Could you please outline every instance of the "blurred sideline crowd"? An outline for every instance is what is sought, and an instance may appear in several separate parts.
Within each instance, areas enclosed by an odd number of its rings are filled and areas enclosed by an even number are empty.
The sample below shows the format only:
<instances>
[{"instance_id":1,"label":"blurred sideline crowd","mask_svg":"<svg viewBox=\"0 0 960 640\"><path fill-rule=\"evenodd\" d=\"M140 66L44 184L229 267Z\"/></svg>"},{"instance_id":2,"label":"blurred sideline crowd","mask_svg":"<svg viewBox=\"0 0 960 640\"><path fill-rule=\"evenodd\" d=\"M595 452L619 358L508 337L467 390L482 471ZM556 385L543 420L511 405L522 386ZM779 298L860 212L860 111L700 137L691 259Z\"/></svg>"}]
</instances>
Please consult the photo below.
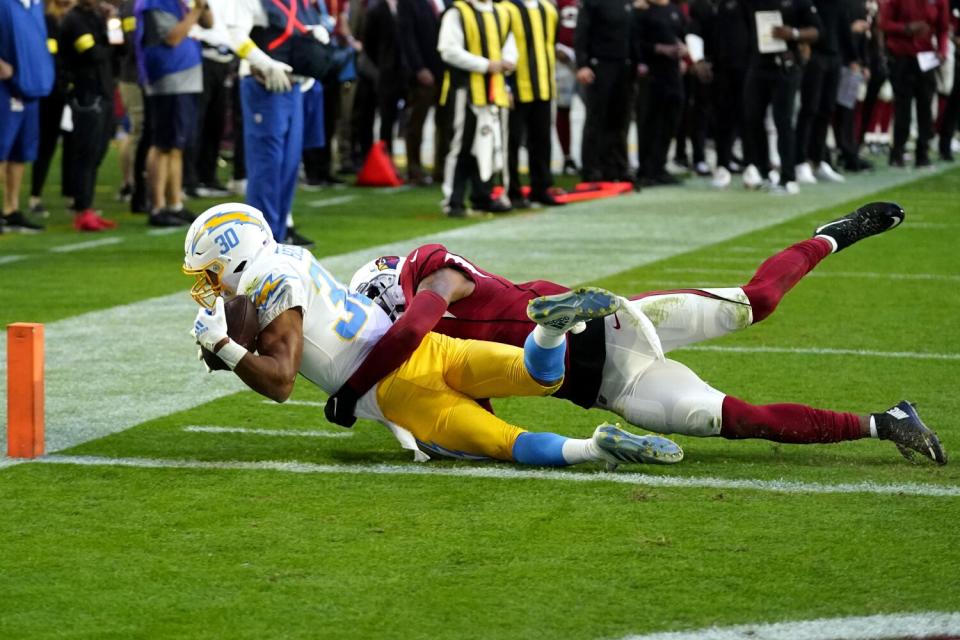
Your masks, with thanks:
<instances>
[{"instance_id":1,"label":"blurred sideline crowd","mask_svg":"<svg viewBox=\"0 0 960 640\"><path fill-rule=\"evenodd\" d=\"M120 138L118 195L155 227L183 226L195 219L183 198L241 195L265 214L276 237L292 244L312 244L295 229L291 205L296 187L315 189L340 184L379 149L392 161L395 137L404 139L406 180L413 185L441 184L443 213L452 217L562 203L564 191L554 186L552 156L562 155L564 171L590 182L632 182L639 188L681 183L669 160L725 189L737 173L745 187L789 195L819 181L843 182L845 175L874 168L861 151L870 132L889 132L888 165L929 167L934 143L941 161L952 161L960 106L960 82L956 82L959 0L751 0L57 0L0 0L0 167L4 198L0 231L43 231L44 192L52 159L61 144L61 194L68 199L78 231L101 231L117 226L96 210L97 174L112 140ZM571 150L571 109L578 100L585 109L579 154ZM26 165L31 165L28 206L20 204ZM636 158L628 158L628 129L636 126ZM217 170L230 159L232 177L223 185ZM520 148L524 149L528 186L522 185ZM427 170L424 148L433 150L434 163Z\"/></svg>"}]
</instances>

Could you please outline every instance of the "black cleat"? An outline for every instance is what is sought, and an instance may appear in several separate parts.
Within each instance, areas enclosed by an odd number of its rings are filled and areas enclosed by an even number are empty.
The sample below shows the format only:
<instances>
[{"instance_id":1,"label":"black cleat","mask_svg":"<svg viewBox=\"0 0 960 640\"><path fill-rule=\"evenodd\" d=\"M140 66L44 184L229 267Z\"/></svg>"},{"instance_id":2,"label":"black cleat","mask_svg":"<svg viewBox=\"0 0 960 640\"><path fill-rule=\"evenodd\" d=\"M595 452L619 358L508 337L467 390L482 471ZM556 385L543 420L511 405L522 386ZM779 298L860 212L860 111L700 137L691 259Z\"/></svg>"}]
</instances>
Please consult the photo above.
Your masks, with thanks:
<instances>
[{"instance_id":1,"label":"black cleat","mask_svg":"<svg viewBox=\"0 0 960 640\"><path fill-rule=\"evenodd\" d=\"M850 214L818 227L814 232L814 236L828 236L836 242L837 246L836 251L840 251L865 238L885 232L901 224L905 217L903 209L895 203L875 202L862 206Z\"/></svg>"},{"instance_id":2,"label":"black cleat","mask_svg":"<svg viewBox=\"0 0 960 640\"><path fill-rule=\"evenodd\" d=\"M23 214L21 211L18 210L8 214L3 215L5 224L7 230L12 231L17 231L23 233L39 233L45 230L44 226L33 221Z\"/></svg>"},{"instance_id":3,"label":"black cleat","mask_svg":"<svg viewBox=\"0 0 960 640\"><path fill-rule=\"evenodd\" d=\"M918 452L940 465L947 464L947 456L936 434L923 423L918 414L914 405L908 401L902 401L884 413L872 414L879 438L894 442L903 456L908 459L913 459L914 452Z\"/></svg>"},{"instance_id":4,"label":"black cleat","mask_svg":"<svg viewBox=\"0 0 960 640\"><path fill-rule=\"evenodd\" d=\"M302 235L293 227L288 227L286 237L284 244L299 246L310 249L315 245L315 241Z\"/></svg>"}]
</instances>

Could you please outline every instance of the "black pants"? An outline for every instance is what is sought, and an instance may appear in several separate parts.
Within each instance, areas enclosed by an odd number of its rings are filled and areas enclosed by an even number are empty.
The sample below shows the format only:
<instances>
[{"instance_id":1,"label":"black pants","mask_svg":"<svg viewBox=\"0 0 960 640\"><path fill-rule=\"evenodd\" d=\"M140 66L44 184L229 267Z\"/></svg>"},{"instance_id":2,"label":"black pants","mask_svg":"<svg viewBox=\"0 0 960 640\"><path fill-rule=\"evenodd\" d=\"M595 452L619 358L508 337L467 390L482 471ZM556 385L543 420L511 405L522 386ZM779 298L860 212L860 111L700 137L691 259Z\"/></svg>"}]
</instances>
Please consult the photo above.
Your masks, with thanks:
<instances>
[{"instance_id":1,"label":"black pants","mask_svg":"<svg viewBox=\"0 0 960 640\"><path fill-rule=\"evenodd\" d=\"M31 197L38 197L42 195L52 159L55 154L58 141L61 135L61 122L66 99L64 94L55 90L49 96L41 98L39 106L40 129L37 158L32 165L31 174ZM62 156L61 160L62 164L66 156Z\"/></svg>"},{"instance_id":2,"label":"black pants","mask_svg":"<svg viewBox=\"0 0 960 640\"><path fill-rule=\"evenodd\" d=\"M78 212L92 207L98 169L107 151L112 134L113 119L112 102L105 97L97 97L79 101L73 98L69 102L73 117L73 129L70 156L65 162L66 170L64 178L70 182L69 192L74 198L74 207Z\"/></svg>"},{"instance_id":3,"label":"black pants","mask_svg":"<svg viewBox=\"0 0 960 640\"><path fill-rule=\"evenodd\" d=\"M353 139L352 146L360 164L358 166L362 165L373 143L373 129L376 112L376 94L374 81L360 74L357 81L351 128Z\"/></svg>"},{"instance_id":4,"label":"black pants","mask_svg":"<svg viewBox=\"0 0 960 640\"><path fill-rule=\"evenodd\" d=\"M859 152L859 145L856 134L856 113L854 109L850 109L838 104L835 111L833 123L834 131L834 136L840 156L847 167L856 167Z\"/></svg>"},{"instance_id":5,"label":"black pants","mask_svg":"<svg viewBox=\"0 0 960 640\"><path fill-rule=\"evenodd\" d=\"M952 157L951 146L952 140L960 119L960 78L955 70L953 86L950 94L947 100L942 119L939 141L939 150L941 158ZM955 59L955 69L960 71L960 49L958 49Z\"/></svg>"},{"instance_id":6,"label":"black pants","mask_svg":"<svg viewBox=\"0 0 960 640\"><path fill-rule=\"evenodd\" d=\"M527 148L530 176L531 198L536 199L545 195L552 182L550 163L552 147L551 141L552 103L548 101L535 101L526 103L517 102L513 110L509 112L509 139L508 143L509 197L514 200L520 197L519 150L522 144Z\"/></svg>"},{"instance_id":7,"label":"black pants","mask_svg":"<svg viewBox=\"0 0 960 640\"><path fill-rule=\"evenodd\" d=\"M748 68L744 85L744 126L743 135L745 150L745 163L756 165L762 175L767 175L771 168L767 136L764 123L767 107L771 105L778 138L778 148L781 164L781 185L795 180L795 158L794 147L795 141L794 116L796 96L800 80L800 69L794 64L784 67L755 62Z\"/></svg>"},{"instance_id":8,"label":"black pants","mask_svg":"<svg viewBox=\"0 0 960 640\"><path fill-rule=\"evenodd\" d=\"M685 96L683 112L677 136L675 156L681 162L687 159L687 140L690 144L692 153L692 161L694 165L705 161L705 145L710 113L710 95L713 85L704 83L695 74L691 73L685 76L684 81Z\"/></svg>"},{"instance_id":9,"label":"black pants","mask_svg":"<svg viewBox=\"0 0 960 640\"><path fill-rule=\"evenodd\" d=\"M400 113L399 103L405 96L403 86L393 79L389 82L380 82L377 87L377 108L380 118L379 140L385 140L388 154L392 156L393 140L393 132ZM381 79L385 76L381 74Z\"/></svg>"},{"instance_id":10,"label":"black pants","mask_svg":"<svg viewBox=\"0 0 960 640\"><path fill-rule=\"evenodd\" d=\"M716 65L714 69L713 96L714 102L714 111L716 124L714 133L717 153L717 166L729 168L732 162L732 152L733 142L742 130L742 104L744 89L744 81L746 70L742 67Z\"/></svg>"},{"instance_id":11,"label":"black pants","mask_svg":"<svg viewBox=\"0 0 960 640\"><path fill-rule=\"evenodd\" d=\"M644 144L640 145L643 154L639 157L642 176L649 178L655 178L666 172L666 164L669 147L683 115L684 98L682 84L672 82L666 85L652 78L649 83L645 122L643 126Z\"/></svg>"},{"instance_id":12,"label":"black pants","mask_svg":"<svg viewBox=\"0 0 960 640\"><path fill-rule=\"evenodd\" d=\"M862 104L860 121L861 123L858 139L858 144L863 144L865 136L871 121L881 88L887 80L889 76L888 70L886 64L878 64L871 67L870 72L870 78L867 83L866 93Z\"/></svg>"},{"instance_id":13,"label":"black pants","mask_svg":"<svg viewBox=\"0 0 960 640\"><path fill-rule=\"evenodd\" d=\"M202 62L203 76L203 90L198 101L198 123L196 136L186 149L184 155L183 169L184 173L183 182L185 187L195 187L200 184L209 185L217 183L217 165L226 119L226 109L229 90L226 83L231 69L231 63L219 62L204 58Z\"/></svg>"},{"instance_id":14,"label":"black pants","mask_svg":"<svg viewBox=\"0 0 960 640\"><path fill-rule=\"evenodd\" d=\"M588 181L628 179L629 167L627 160L627 133L629 126L631 88L630 65L623 60L599 60L593 67L595 79L585 90L586 116L583 132L581 153L583 178Z\"/></svg>"},{"instance_id":15,"label":"black pants","mask_svg":"<svg viewBox=\"0 0 960 640\"><path fill-rule=\"evenodd\" d=\"M234 77L232 84L230 96L231 100L231 125L233 140L233 167L232 176L234 180L245 180L246 176L242 105L240 97L240 81L239 77Z\"/></svg>"},{"instance_id":16,"label":"black pants","mask_svg":"<svg viewBox=\"0 0 960 640\"><path fill-rule=\"evenodd\" d=\"M890 56L890 79L894 94L894 122L893 145L891 149L891 161L901 161L909 135L912 116L912 102L916 101L918 136L915 159L917 163L927 163L929 154L929 143L933 134L932 109L931 105L936 85L933 71L921 72L916 58L912 56Z\"/></svg>"},{"instance_id":17,"label":"black pants","mask_svg":"<svg viewBox=\"0 0 960 640\"><path fill-rule=\"evenodd\" d=\"M439 78L433 86L427 87L415 81L411 84L408 94L408 118L406 132L407 173L411 180L418 180L425 174L421 159L421 149L424 124L431 107L435 107L434 172L434 182L442 181L442 167L449 145L449 130L440 125L440 109L438 105L440 89Z\"/></svg>"},{"instance_id":18,"label":"black pants","mask_svg":"<svg viewBox=\"0 0 960 640\"><path fill-rule=\"evenodd\" d=\"M796 125L796 163L808 161L817 164L824 160L827 132L833 117L840 75L841 64L838 57L813 54L804 68L802 75L800 98L801 104Z\"/></svg>"},{"instance_id":19,"label":"black pants","mask_svg":"<svg viewBox=\"0 0 960 640\"><path fill-rule=\"evenodd\" d=\"M477 122L476 116L470 106L469 93L465 88L450 92L445 108L450 110L450 121L452 125L452 137L444 174L444 192L450 194L446 202L447 206L452 209L464 208L467 185L471 188L470 199L476 209L485 209L490 203L492 181L481 181L476 158L472 152Z\"/></svg>"}]
</instances>

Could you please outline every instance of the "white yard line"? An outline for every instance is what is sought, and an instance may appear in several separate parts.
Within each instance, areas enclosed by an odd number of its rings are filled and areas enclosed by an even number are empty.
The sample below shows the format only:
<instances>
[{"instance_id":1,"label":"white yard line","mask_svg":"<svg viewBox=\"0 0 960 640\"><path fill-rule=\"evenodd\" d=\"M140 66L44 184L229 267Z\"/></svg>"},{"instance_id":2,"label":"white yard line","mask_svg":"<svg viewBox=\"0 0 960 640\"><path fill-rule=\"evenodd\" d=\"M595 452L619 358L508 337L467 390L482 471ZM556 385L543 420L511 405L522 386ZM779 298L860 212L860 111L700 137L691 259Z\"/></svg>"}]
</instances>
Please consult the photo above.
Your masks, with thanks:
<instances>
[{"instance_id":1,"label":"white yard line","mask_svg":"<svg viewBox=\"0 0 960 640\"><path fill-rule=\"evenodd\" d=\"M283 403L278 403L271 400L262 400L261 403L273 406L291 406L289 405L298 406L324 407L327 403L323 401L310 401L288 400Z\"/></svg>"},{"instance_id":2,"label":"white yard line","mask_svg":"<svg viewBox=\"0 0 960 640\"><path fill-rule=\"evenodd\" d=\"M53 253L66 253L90 249L105 246L118 244L123 242L123 238L119 237L109 237L95 240L51 247L49 251Z\"/></svg>"},{"instance_id":3,"label":"white yard line","mask_svg":"<svg viewBox=\"0 0 960 640\"><path fill-rule=\"evenodd\" d=\"M692 631L670 632L627 636L622 640L882 640L956 637L960 632L960 613L925 612L908 614L887 614L859 617L827 618L803 621L753 624L724 627L713 627Z\"/></svg>"},{"instance_id":4,"label":"white yard line","mask_svg":"<svg viewBox=\"0 0 960 640\"><path fill-rule=\"evenodd\" d=\"M265 436L336 438L344 438L353 436L353 432L342 432L311 430L290 430L268 429L190 425L183 428L184 432L199 433L226 434L245 434Z\"/></svg>"},{"instance_id":5,"label":"white yard line","mask_svg":"<svg viewBox=\"0 0 960 640\"><path fill-rule=\"evenodd\" d=\"M146 235L151 236L163 236L177 234L185 234L187 227L170 227L166 228L161 228L151 229L146 232Z\"/></svg>"},{"instance_id":6,"label":"white yard line","mask_svg":"<svg viewBox=\"0 0 960 640\"><path fill-rule=\"evenodd\" d=\"M960 281L960 275L954 274L932 274L920 273L914 274L889 272L851 272L829 271L813 271L804 277L823 278L850 278L919 281L954 282ZM684 268L664 268L663 272L686 274L748 275L753 273L754 269Z\"/></svg>"},{"instance_id":7,"label":"white yard line","mask_svg":"<svg viewBox=\"0 0 960 640\"><path fill-rule=\"evenodd\" d=\"M306 474L390 475L403 476L429 476L507 480L539 480L587 483L609 483L667 488L700 488L730 490L752 490L766 492L792 494L852 494L905 495L944 498L960 498L960 486L909 483L883 484L870 482L833 484L782 480L734 479L646 475L641 473L588 473L553 470L520 469L491 464L481 464L471 467L440 467L429 464L331 465L289 461L206 461L175 459L121 458L90 456L49 455L32 461L39 463L90 466L109 466L139 468L156 468L273 471Z\"/></svg>"},{"instance_id":8,"label":"white yard line","mask_svg":"<svg viewBox=\"0 0 960 640\"><path fill-rule=\"evenodd\" d=\"M762 194L743 192L717 193L705 186L627 195L603 201L575 204L534 215L507 217L320 259L337 278L348 280L359 266L379 255L405 255L420 243L439 242L508 277L525 281L535 277L572 285L608 276L765 228L838 202L853 199L921 177L903 173L879 171L843 185L825 185L789 199L775 199ZM47 404L47 451L53 452L114 433L171 413L186 410L244 388L235 376L222 373L207 376L195 359L195 347L187 332L197 307L185 292L85 314L46 325ZM0 389L6 385L6 344L0 339ZM118 241L122 238L106 238L81 244L85 248ZM6 423L6 404L0 401L0 424ZM5 451L6 430L0 430L0 451ZM179 265L174 256L171 269Z\"/></svg>"},{"instance_id":9,"label":"white yard line","mask_svg":"<svg viewBox=\"0 0 960 640\"><path fill-rule=\"evenodd\" d=\"M333 206L344 204L357 198L355 195L345 195L323 199L314 200L307 203L308 206L318 208Z\"/></svg>"},{"instance_id":10,"label":"white yard line","mask_svg":"<svg viewBox=\"0 0 960 640\"><path fill-rule=\"evenodd\" d=\"M709 345L690 345L682 348L685 350L742 353L767 353L813 355L835 355L928 360L944 360L953 361L960 360L960 354L952 353L910 352L906 351L892 352L868 350L820 348L755 347L748 347Z\"/></svg>"},{"instance_id":11,"label":"white yard line","mask_svg":"<svg viewBox=\"0 0 960 640\"><path fill-rule=\"evenodd\" d=\"M26 257L22 255L9 255L7 256L0 256L0 265L8 264L22 260Z\"/></svg>"}]
</instances>

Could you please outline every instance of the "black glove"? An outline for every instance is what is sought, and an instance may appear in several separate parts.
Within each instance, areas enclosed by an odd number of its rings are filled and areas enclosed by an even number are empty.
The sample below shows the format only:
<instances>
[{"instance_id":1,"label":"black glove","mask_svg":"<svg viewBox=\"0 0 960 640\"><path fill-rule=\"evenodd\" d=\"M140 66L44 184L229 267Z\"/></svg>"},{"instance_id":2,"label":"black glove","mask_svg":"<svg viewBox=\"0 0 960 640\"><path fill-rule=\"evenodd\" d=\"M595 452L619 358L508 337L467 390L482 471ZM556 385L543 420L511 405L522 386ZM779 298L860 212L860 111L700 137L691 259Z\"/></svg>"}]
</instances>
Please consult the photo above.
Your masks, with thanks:
<instances>
[{"instance_id":1,"label":"black glove","mask_svg":"<svg viewBox=\"0 0 960 640\"><path fill-rule=\"evenodd\" d=\"M347 428L352 427L356 421L355 412L356 406L359 396L352 388L345 384L336 393L329 397L323 410L328 421Z\"/></svg>"}]
</instances>

